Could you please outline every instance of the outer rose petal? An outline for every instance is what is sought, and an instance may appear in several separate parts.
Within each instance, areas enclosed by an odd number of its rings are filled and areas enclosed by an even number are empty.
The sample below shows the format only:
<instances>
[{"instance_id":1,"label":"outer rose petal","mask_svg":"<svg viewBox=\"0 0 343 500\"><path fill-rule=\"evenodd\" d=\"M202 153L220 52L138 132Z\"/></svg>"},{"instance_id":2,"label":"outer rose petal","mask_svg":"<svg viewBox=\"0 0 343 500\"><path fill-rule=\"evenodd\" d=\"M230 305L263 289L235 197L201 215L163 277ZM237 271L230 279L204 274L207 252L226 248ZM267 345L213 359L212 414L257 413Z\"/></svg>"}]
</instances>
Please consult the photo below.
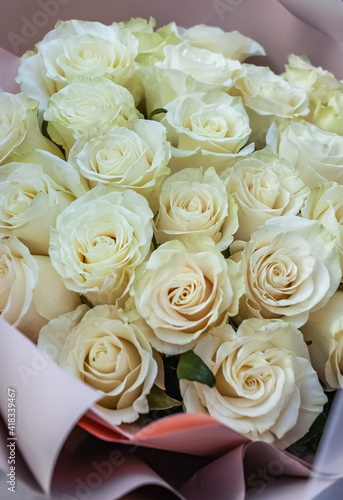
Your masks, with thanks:
<instances>
[{"instance_id":1,"label":"outer rose petal","mask_svg":"<svg viewBox=\"0 0 343 500\"><path fill-rule=\"evenodd\" d=\"M236 334L228 324L213 329L202 339L198 343L194 350L215 374L217 382L212 389L203 384L181 380L180 385L186 412L199 412L208 413L225 424L251 438L272 443L281 448L285 448L303 436L321 411L326 399L316 375L310 363L307 348L300 331L290 324L279 320L266 320L248 319L241 324Z\"/></svg>"},{"instance_id":2,"label":"outer rose petal","mask_svg":"<svg viewBox=\"0 0 343 500\"><path fill-rule=\"evenodd\" d=\"M101 398L92 410L111 425L119 425L124 422L133 422L138 418L140 413L148 413L147 395L150 391L157 375L157 364L153 357L152 348L140 330L135 326L128 323L127 318L121 311L112 306L103 305L89 310L86 306L81 306L71 313L60 316L52 320L41 330L38 343L39 348L66 369L82 380L98 390Z\"/></svg>"}]
</instances>

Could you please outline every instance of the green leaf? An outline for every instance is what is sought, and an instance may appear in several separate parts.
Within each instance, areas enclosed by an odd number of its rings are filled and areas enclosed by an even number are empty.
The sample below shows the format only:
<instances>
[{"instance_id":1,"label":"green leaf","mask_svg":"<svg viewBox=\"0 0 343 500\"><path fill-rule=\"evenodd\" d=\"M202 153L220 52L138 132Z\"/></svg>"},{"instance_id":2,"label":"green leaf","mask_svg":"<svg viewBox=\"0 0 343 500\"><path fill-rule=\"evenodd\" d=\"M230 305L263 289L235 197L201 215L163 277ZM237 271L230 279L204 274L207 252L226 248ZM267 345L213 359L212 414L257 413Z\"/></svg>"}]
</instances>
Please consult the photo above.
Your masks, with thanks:
<instances>
[{"instance_id":1,"label":"green leaf","mask_svg":"<svg viewBox=\"0 0 343 500\"><path fill-rule=\"evenodd\" d=\"M160 245L160 244L157 243L155 235L153 235L152 239L152 243L155 251Z\"/></svg>"},{"instance_id":2,"label":"green leaf","mask_svg":"<svg viewBox=\"0 0 343 500\"><path fill-rule=\"evenodd\" d=\"M191 381L195 381L206 385L213 389L216 383L216 379L213 373L200 357L192 351L188 351L180 355L180 360L177 367L177 375L178 379L185 379Z\"/></svg>"},{"instance_id":3,"label":"green leaf","mask_svg":"<svg viewBox=\"0 0 343 500\"><path fill-rule=\"evenodd\" d=\"M162 113L167 113L167 110L163 108L157 108L151 112L149 117L150 121L155 115Z\"/></svg>"},{"instance_id":4,"label":"green leaf","mask_svg":"<svg viewBox=\"0 0 343 500\"><path fill-rule=\"evenodd\" d=\"M221 252L225 259L227 259L231 256L230 247L227 248L227 249Z\"/></svg>"},{"instance_id":5,"label":"green leaf","mask_svg":"<svg viewBox=\"0 0 343 500\"><path fill-rule=\"evenodd\" d=\"M91 308L94 308L94 306L84 295L80 295L81 302Z\"/></svg>"},{"instance_id":6,"label":"green leaf","mask_svg":"<svg viewBox=\"0 0 343 500\"><path fill-rule=\"evenodd\" d=\"M151 390L147 398L150 410L164 410L178 406L182 404L181 402L169 396L161 389L155 385L154 385Z\"/></svg>"}]
</instances>

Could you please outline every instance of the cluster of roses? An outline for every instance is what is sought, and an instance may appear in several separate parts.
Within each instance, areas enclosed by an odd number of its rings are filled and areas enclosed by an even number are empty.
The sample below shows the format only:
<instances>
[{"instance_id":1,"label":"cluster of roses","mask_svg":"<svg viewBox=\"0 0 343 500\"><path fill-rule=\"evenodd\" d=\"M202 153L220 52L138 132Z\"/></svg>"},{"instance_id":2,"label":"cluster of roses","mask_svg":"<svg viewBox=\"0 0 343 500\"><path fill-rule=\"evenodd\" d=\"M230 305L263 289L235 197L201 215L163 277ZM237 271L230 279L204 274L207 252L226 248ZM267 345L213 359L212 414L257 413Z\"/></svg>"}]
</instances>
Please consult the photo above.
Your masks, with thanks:
<instances>
[{"instance_id":1,"label":"cluster of roses","mask_svg":"<svg viewBox=\"0 0 343 500\"><path fill-rule=\"evenodd\" d=\"M0 263L0 307L4 318L53 355L56 362L102 393L93 413L113 425L132 422L149 410L148 397L154 385L164 389L162 358L181 355L193 350L215 375L214 388L194 380L181 379L180 386L185 412L206 412L241 433L285 447L304 436L327 400L322 387L332 391L342 386L343 350L343 291L339 290L343 259L343 83L301 57L291 56L284 75L276 75L267 67L241 63L246 57L265 55L261 45L237 32L227 33L218 28L199 26L184 30L173 23L156 30L153 20L134 19L125 23L105 24L75 21L60 22L33 50L22 57L18 78L23 94L0 94Z\"/></svg>"}]
</instances>

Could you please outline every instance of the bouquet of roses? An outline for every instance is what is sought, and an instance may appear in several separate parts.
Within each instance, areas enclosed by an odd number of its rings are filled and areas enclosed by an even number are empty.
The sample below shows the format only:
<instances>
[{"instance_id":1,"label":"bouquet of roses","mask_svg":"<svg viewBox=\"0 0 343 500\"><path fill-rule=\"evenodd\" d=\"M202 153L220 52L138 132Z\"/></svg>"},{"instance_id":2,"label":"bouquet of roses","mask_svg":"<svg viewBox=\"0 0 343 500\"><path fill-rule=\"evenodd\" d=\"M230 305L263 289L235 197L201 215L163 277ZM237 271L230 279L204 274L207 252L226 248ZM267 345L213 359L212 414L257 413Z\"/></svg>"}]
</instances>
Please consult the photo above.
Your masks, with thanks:
<instances>
[{"instance_id":1,"label":"bouquet of roses","mask_svg":"<svg viewBox=\"0 0 343 500\"><path fill-rule=\"evenodd\" d=\"M206 414L252 440L264 441L284 450L312 431L304 442L316 446L333 392L343 386L343 292L340 288L343 260L343 82L303 57L290 55L283 75L274 73L259 56L258 65L244 62L249 57L266 55L262 45L238 33L200 25L185 30L173 22L156 30L154 19L137 19L105 25L98 22L60 21L35 48L22 56L17 79L21 87L20 94L0 93L0 167L1 191L0 224L1 246L0 305L3 319L17 328L61 367L98 391L98 400L92 407L91 418L106 427L125 431L132 425L143 427L151 410L158 410L158 416L181 412Z\"/></svg>"}]
</instances>

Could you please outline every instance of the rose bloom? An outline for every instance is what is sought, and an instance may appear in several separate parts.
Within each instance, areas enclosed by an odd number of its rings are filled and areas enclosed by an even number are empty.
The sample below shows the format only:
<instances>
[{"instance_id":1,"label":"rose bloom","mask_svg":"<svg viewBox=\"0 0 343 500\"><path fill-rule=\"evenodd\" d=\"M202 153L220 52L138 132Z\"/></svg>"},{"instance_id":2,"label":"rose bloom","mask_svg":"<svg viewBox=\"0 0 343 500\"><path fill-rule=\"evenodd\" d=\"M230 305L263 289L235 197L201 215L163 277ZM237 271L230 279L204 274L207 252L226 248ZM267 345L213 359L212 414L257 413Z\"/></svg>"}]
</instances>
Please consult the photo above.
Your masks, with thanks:
<instances>
[{"instance_id":1,"label":"rose bloom","mask_svg":"<svg viewBox=\"0 0 343 500\"><path fill-rule=\"evenodd\" d=\"M319 183L328 180L343 184L343 137L336 134L327 132L314 125L304 121L299 122L291 121L289 125L283 130L272 130L268 140L272 149L282 157L287 160L290 165L298 170L299 176L304 183L310 187L313 187Z\"/></svg>"},{"instance_id":2,"label":"rose bloom","mask_svg":"<svg viewBox=\"0 0 343 500\"><path fill-rule=\"evenodd\" d=\"M238 230L235 234L235 239L247 241L254 230L271 218L284 215L297 215L303 205L309 190L300 179L297 170L288 167L287 163L268 149L264 149L254 153L247 158L237 161L233 167L229 168L222 173L221 178L225 184L228 192L234 199L238 207L238 215L239 225Z\"/></svg>"},{"instance_id":3,"label":"rose bloom","mask_svg":"<svg viewBox=\"0 0 343 500\"><path fill-rule=\"evenodd\" d=\"M176 24L172 22L155 30L156 20L152 17L150 17L149 22L145 19L139 18L133 18L127 22L113 23L113 25L117 25L121 28L127 30L135 36L139 42L137 55L135 61L144 66L150 65L164 58L164 47L168 45L176 45L181 42Z\"/></svg>"},{"instance_id":4,"label":"rose bloom","mask_svg":"<svg viewBox=\"0 0 343 500\"><path fill-rule=\"evenodd\" d=\"M326 390L331 391L343 388L343 318L342 314L343 308L343 290L338 289L323 308L310 314L309 320L301 329L308 344L312 365L317 372L320 379L323 383Z\"/></svg>"},{"instance_id":5,"label":"rose bloom","mask_svg":"<svg viewBox=\"0 0 343 500\"><path fill-rule=\"evenodd\" d=\"M145 333L152 346L161 352L173 355L192 349L200 337L204 336L211 326L222 324L229 316L237 315L239 299L243 291L243 280L238 271L238 266L233 262L225 259L210 238L198 235L191 235L184 244L175 240L162 244L151 255L148 261L138 268L136 279L130 292L133 297L137 311L149 327Z\"/></svg>"},{"instance_id":6,"label":"rose bloom","mask_svg":"<svg viewBox=\"0 0 343 500\"><path fill-rule=\"evenodd\" d=\"M63 147L67 154L77 138L91 128L104 128L115 125L122 126L128 126L141 116L135 107L134 98L127 89L101 77L91 79L81 78L65 87L50 98L47 109L44 113L44 118L48 123L47 130L53 141Z\"/></svg>"},{"instance_id":7,"label":"rose bloom","mask_svg":"<svg viewBox=\"0 0 343 500\"><path fill-rule=\"evenodd\" d=\"M132 189L146 197L153 211L157 211L157 199L160 186L163 180L169 172L168 163L171 155L169 142L166 141L166 129L158 122L147 120L136 120L130 128L115 126L103 131L96 131L92 129L81 136L72 147L67 161L75 166L86 179L91 188L99 183L111 185L116 188Z\"/></svg>"},{"instance_id":8,"label":"rose bloom","mask_svg":"<svg viewBox=\"0 0 343 500\"><path fill-rule=\"evenodd\" d=\"M117 191L107 186L99 185L70 204L60 215L57 220L56 226L51 232L49 253L53 265L62 278L67 288L84 295L94 304L115 303L122 304L134 279L136 267L146 259L151 246L153 232L151 220L153 215L144 197L131 190Z\"/></svg>"},{"instance_id":9,"label":"rose bloom","mask_svg":"<svg viewBox=\"0 0 343 500\"><path fill-rule=\"evenodd\" d=\"M159 200L159 210L154 222L156 242L161 243L174 239L184 242L189 234L200 234L212 238L220 251L226 250L233 240L233 234L238 230L237 206L232 196L227 194L224 184L216 173L214 168L210 167L204 171L202 167L194 169L185 169L167 178L163 184Z\"/></svg>"},{"instance_id":10,"label":"rose bloom","mask_svg":"<svg viewBox=\"0 0 343 500\"><path fill-rule=\"evenodd\" d=\"M138 40L126 30L122 30L117 26L107 26L101 23L73 20L68 21L59 21L54 30L50 31L37 46L36 51L28 51L22 58L17 79L22 89L27 95L40 101L41 109L45 109L49 98L68 84L81 76L98 77L104 76L123 86L135 71L134 60L138 51Z\"/></svg>"},{"instance_id":11,"label":"rose bloom","mask_svg":"<svg viewBox=\"0 0 343 500\"><path fill-rule=\"evenodd\" d=\"M236 334L230 325L223 325L208 332L207 336L200 340L193 351L210 367L216 378L216 386L212 388L200 383L181 380L180 384L184 407L187 412L200 412L209 414L226 425L254 440L259 440L271 443L282 449L287 447L305 435L316 418L322 411L327 400L309 360L308 350L301 333L294 325L278 320L248 319L241 324Z\"/></svg>"},{"instance_id":12,"label":"rose bloom","mask_svg":"<svg viewBox=\"0 0 343 500\"><path fill-rule=\"evenodd\" d=\"M151 113L158 109L164 108L168 103L181 96L196 92L204 92L212 90L222 89L222 86L202 82L195 79L190 75L174 69L163 68L153 65L154 66L142 67L137 71L137 84L140 88L142 104L146 110L146 116L150 117Z\"/></svg>"},{"instance_id":13,"label":"rose bloom","mask_svg":"<svg viewBox=\"0 0 343 500\"><path fill-rule=\"evenodd\" d=\"M6 161L15 161L13 157L17 154L19 155L28 153L34 149L42 149L47 150L56 155L62 156L57 146L42 135L39 129L37 117L38 102L29 98L22 93L14 94L4 92L0 92L0 163ZM11 160L7 160L9 155L11 155Z\"/></svg>"},{"instance_id":14,"label":"rose bloom","mask_svg":"<svg viewBox=\"0 0 343 500\"><path fill-rule=\"evenodd\" d=\"M343 186L333 182L326 182L318 185L312 189L301 211L302 217L312 220L317 220L336 237L336 243L340 256L341 268L343 272Z\"/></svg>"},{"instance_id":15,"label":"rose bloom","mask_svg":"<svg viewBox=\"0 0 343 500\"><path fill-rule=\"evenodd\" d=\"M233 260L239 260L241 264L240 270L244 277L246 290L240 304L239 316L234 320L238 322L250 317L283 319L293 323L298 327L306 323L311 312L324 306L339 286L341 273L338 251L336 247L335 237L317 221L311 221L295 216L284 216L271 219L257 229L246 244L242 252L236 254L235 243L231 247Z\"/></svg>"},{"instance_id":16,"label":"rose bloom","mask_svg":"<svg viewBox=\"0 0 343 500\"><path fill-rule=\"evenodd\" d=\"M230 88L236 80L245 74L245 70L239 61L226 58L222 54L216 53L206 49L194 47L185 41L177 45L169 45L164 48L164 53L165 57L163 61L155 63L158 67L176 70L190 75L195 79L204 83L213 84Z\"/></svg>"},{"instance_id":17,"label":"rose bloom","mask_svg":"<svg viewBox=\"0 0 343 500\"><path fill-rule=\"evenodd\" d=\"M258 147L265 143L265 136L269 127L276 119L283 120L289 118L294 118L305 116L309 113L307 94L302 90L292 86L281 76L274 73L267 67L262 67L248 64L244 64L247 73L235 83L234 89L231 91L236 95L241 96L244 105L249 115L251 128L254 132L252 139Z\"/></svg>"},{"instance_id":18,"label":"rose bloom","mask_svg":"<svg viewBox=\"0 0 343 500\"><path fill-rule=\"evenodd\" d=\"M307 58L292 54L288 56L288 63L285 67L284 77L291 85L296 87L305 91L309 98L311 111L312 113L318 103L327 104L330 92L335 89L343 89L343 83L336 79L334 75L321 67L313 66Z\"/></svg>"},{"instance_id":19,"label":"rose bloom","mask_svg":"<svg viewBox=\"0 0 343 500\"><path fill-rule=\"evenodd\" d=\"M0 308L1 316L8 322L16 327L29 338L35 342L41 329L48 321L56 316L72 310L80 304L79 295L64 288L62 280L52 266L49 257L43 256L31 255L28 248L14 236L0 236Z\"/></svg>"},{"instance_id":20,"label":"rose bloom","mask_svg":"<svg viewBox=\"0 0 343 500\"><path fill-rule=\"evenodd\" d=\"M64 161L48 152L38 150L19 157L20 162L9 163L0 167L0 234L11 234L17 236L30 250L34 254L48 255L48 251L50 235L50 227L55 225L57 217L75 198L84 194L88 188L86 184L81 178L76 169Z\"/></svg>"},{"instance_id":21,"label":"rose bloom","mask_svg":"<svg viewBox=\"0 0 343 500\"><path fill-rule=\"evenodd\" d=\"M245 155L252 152L254 147L252 144L242 150L249 138L251 131L249 120L243 105L241 99L230 96L226 93L215 90L214 91L194 93L179 97L164 106L167 112L160 122L165 125L172 148L172 156L170 164L172 172L188 167L204 166L202 167L214 166L219 173L241 155Z\"/></svg>"},{"instance_id":22,"label":"rose bloom","mask_svg":"<svg viewBox=\"0 0 343 500\"><path fill-rule=\"evenodd\" d=\"M338 134L343 136L343 88L339 90L334 90L329 93L328 98L326 104L318 103L314 111L312 122L316 125L326 131Z\"/></svg>"},{"instance_id":23,"label":"rose bloom","mask_svg":"<svg viewBox=\"0 0 343 500\"><path fill-rule=\"evenodd\" d=\"M48 354L63 368L67 370L75 376L99 391L101 398L92 408L93 412L112 425L136 421L140 414L149 412L147 397L154 383L157 373L157 364L153 357L152 348L141 331L127 321L126 316L113 306L107 305L97 306L91 309L83 305L72 312L59 317L52 320L41 330L37 347Z\"/></svg>"},{"instance_id":24,"label":"rose bloom","mask_svg":"<svg viewBox=\"0 0 343 500\"><path fill-rule=\"evenodd\" d=\"M194 47L202 49L206 49L212 52L221 54L227 58L242 61L248 57L261 55L265 55L265 52L262 46L254 40L241 34L238 31L226 32L217 27L202 25L196 25L187 29L178 27L178 34L181 39Z\"/></svg>"}]
</instances>

